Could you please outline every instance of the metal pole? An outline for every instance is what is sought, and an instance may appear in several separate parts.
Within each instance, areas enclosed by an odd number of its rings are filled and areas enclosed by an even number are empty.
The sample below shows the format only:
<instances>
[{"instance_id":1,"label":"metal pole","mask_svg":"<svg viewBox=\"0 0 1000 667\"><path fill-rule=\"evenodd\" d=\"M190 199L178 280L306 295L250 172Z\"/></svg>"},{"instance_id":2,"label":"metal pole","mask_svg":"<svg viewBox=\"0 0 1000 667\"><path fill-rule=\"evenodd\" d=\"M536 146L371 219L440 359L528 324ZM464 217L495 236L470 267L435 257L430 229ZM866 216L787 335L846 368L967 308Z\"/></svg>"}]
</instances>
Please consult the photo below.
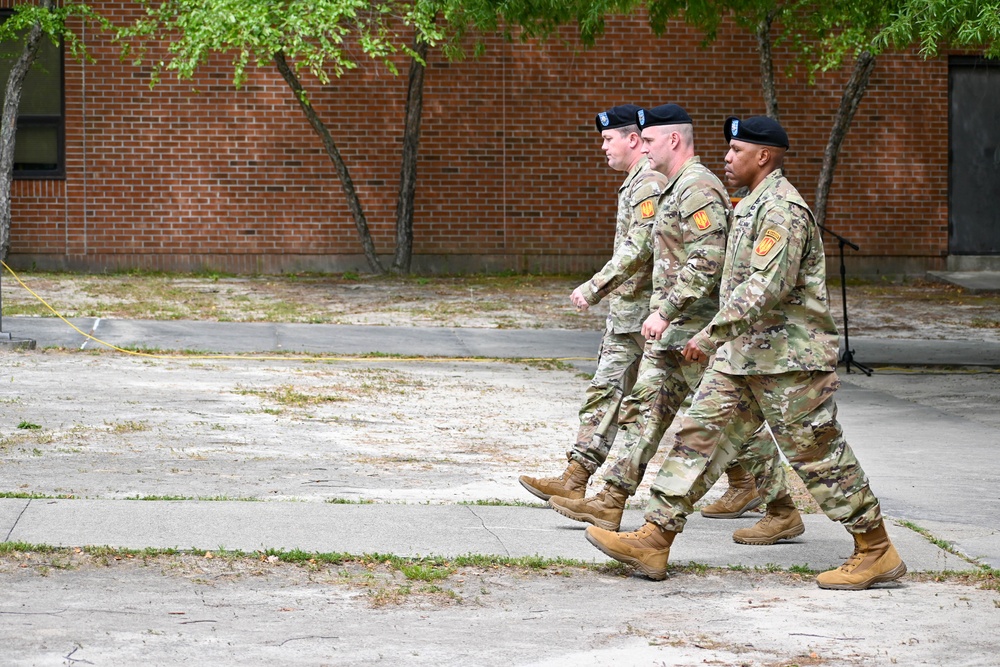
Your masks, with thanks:
<instances>
[{"instance_id":1,"label":"metal pole","mask_svg":"<svg viewBox=\"0 0 1000 667\"><path fill-rule=\"evenodd\" d=\"M4 269L0 268L0 340L11 340L11 336L10 333L6 333L3 331L2 308L3 304L2 293L2 278L3 270Z\"/></svg>"}]
</instances>

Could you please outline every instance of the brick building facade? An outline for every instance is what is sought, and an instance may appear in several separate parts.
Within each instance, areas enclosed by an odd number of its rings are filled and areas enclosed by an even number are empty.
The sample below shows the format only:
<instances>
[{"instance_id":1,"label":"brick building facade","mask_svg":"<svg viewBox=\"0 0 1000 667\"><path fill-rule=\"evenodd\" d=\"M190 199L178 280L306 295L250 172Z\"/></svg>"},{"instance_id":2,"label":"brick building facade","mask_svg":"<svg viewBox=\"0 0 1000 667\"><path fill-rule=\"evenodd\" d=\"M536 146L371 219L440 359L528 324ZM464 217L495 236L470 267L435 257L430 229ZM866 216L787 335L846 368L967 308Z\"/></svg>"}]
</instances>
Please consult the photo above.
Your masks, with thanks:
<instances>
[{"instance_id":1,"label":"brick building facade","mask_svg":"<svg viewBox=\"0 0 1000 667\"><path fill-rule=\"evenodd\" d=\"M84 36L96 63L64 62L65 178L14 181L10 264L95 271L111 269L214 270L236 273L367 270L357 233L333 166L275 68L254 69L242 90L234 89L228 59L218 58L189 82L167 75L151 90L147 72L121 60L109 38L92 30ZM720 175L726 148L720 127L725 116L762 114L755 41L730 24L704 49L699 34L678 21L664 37L653 37L642 16L614 18L593 49L579 47L568 30L565 39L530 45L489 39L484 56L451 63L432 50L426 77L414 229L415 272L520 270L547 272L587 271L605 262L614 235L614 192L622 176L607 169L593 121L594 113L618 103L680 103L694 118L697 153ZM912 52L882 56L843 148L830 197L827 225L861 246L849 255L851 271L867 273L916 273L945 267L948 251L949 59L925 60ZM391 258L406 83L370 61L327 86L310 85L312 104L330 127L355 182L378 251ZM847 71L818 76L814 86L786 52L778 49L776 66L795 74L778 78L781 116L792 142L785 172L811 202L827 137ZM122 4L95 2L97 10L109 12Z\"/></svg>"}]
</instances>

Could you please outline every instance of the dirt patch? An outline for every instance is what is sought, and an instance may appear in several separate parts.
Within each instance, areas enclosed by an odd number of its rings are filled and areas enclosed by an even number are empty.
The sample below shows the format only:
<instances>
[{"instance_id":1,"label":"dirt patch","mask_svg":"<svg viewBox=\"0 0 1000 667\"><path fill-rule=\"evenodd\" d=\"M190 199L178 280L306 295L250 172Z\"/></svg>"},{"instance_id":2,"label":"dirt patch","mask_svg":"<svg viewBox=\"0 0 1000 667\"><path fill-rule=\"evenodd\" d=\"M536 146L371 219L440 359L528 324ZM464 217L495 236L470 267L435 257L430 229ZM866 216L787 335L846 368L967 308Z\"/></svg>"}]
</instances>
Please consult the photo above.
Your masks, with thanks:
<instances>
[{"instance_id":1,"label":"dirt patch","mask_svg":"<svg viewBox=\"0 0 1000 667\"><path fill-rule=\"evenodd\" d=\"M570 304L569 295L587 276L488 276L419 278L314 276L220 277L133 275L97 276L70 274L24 273L19 278L63 316L143 319L298 322L366 325L495 328L544 328L602 330L607 310L603 303L581 314ZM1000 341L1000 294L971 294L960 288L940 283L913 281L902 283L850 283L847 292L850 335L887 337ZM8 275L4 276L3 315L53 316L51 311ZM830 291L831 312L842 328L842 305L840 285L833 282Z\"/></svg>"},{"instance_id":2,"label":"dirt patch","mask_svg":"<svg viewBox=\"0 0 1000 667\"><path fill-rule=\"evenodd\" d=\"M620 567L462 567L441 563L405 568L375 561L285 563L261 553L235 559L214 557L213 553L150 557L104 554L12 554L0 558L5 588L0 635L5 647L5 664L172 664L435 665L677 665L730 665L747 667L993 664L998 591L966 585L909 578L905 584L859 593L822 591L800 574L676 570L660 584L625 575Z\"/></svg>"},{"instance_id":3,"label":"dirt patch","mask_svg":"<svg viewBox=\"0 0 1000 667\"><path fill-rule=\"evenodd\" d=\"M942 664L992 665L1000 593L978 581L910 575L898 583L856 594L819 590L808 573L672 567L667 582L653 583L622 568L485 566L312 558L291 564L269 553L121 555L111 550L10 551L0 556L5 595L0 607L0 640L7 664L197 664L422 665L739 665L744 666ZM363 359L359 361L145 359L112 353L49 351L6 354L0 437L0 490L12 495L101 498L226 499L381 503L536 502L516 483L516 475L558 473L576 428L575 415L587 378L573 369L491 361L447 362ZM29 275L33 288L69 315L254 320L436 326L602 328L604 311L577 314L566 297L579 280L565 277L346 281L334 278L268 279L120 276L93 279ZM945 286L850 286L852 334L988 338L996 329L971 325L996 319L996 297L970 296ZM909 400L940 403L940 385L910 381ZM4 312L35 306L5 282ZM958 415L969 411L959 398L970 382L960 377L950 387ZM809 512L816 508L794 474L795 500ZM920 324L876 334L891 316ZM644 507L653 475L648 475L630 507ZM725 490L721 483L702 502L710 502ZM995 396L992 383L977 390Z\"/></svg>"}]
</instances>

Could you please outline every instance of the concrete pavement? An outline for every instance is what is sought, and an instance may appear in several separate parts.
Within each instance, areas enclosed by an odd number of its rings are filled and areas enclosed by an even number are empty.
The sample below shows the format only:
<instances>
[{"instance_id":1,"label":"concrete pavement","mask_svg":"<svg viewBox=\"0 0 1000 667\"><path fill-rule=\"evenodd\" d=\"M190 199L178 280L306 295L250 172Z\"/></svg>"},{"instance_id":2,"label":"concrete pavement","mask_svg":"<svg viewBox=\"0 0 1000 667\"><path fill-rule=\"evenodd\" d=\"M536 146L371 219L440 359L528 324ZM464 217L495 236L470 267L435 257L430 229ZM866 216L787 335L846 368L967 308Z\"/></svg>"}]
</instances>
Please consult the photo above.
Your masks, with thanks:
<instances>
[{"instance_id":1,"label":"concrete pavement","mask_svg":"<svg viewBox=\"0 0 1000 667\"><path fill-rule=\"evenodd\" d=\"M350 505L284 502L19 499L0 499L0 534L8 541L53 545L257 550L267 548L350 553L393 553L401 556L483 554L513 557L536 556L600 562L606 559L582 539L582 527L536 507L451 505ZM886 516L925 528L981 563L1000 568L1000 459L995 428L852 382L846 375L844 388L838 395L843 423L880 496ZM570 358L586 366L597 350L599 333L555 330L505 330L102 320L81 318L72 321L79 329L116 346L223 353L311 352L343 355L375 352L398 355ZM764 548L735 545L728 535L755 520L718 521L693 516L683 539L677 541L672 559L675 563L695 562L715 566L805 566L818 570L836 566L850 554L851 543L840 527L820 515L806 516L807 533L787 544ZM904 366L934 364L1000 367L1000 344L851 338L856 360L867 365ZM901 524L889 530L912 571L964 570L971 566ZM58 346L88 349L97 345L57 319L5 317L3 327L17 337L36 339L39 348ZM631 529L642 524L641 512L629 510L624 525Z\"/></svg>"},{"instance_id":2,"label":"concrete pavement","mask_svg":"<svg viewBox=\"0 0 1000 667\"><path fill-rule=\"evenodd\" d=\"M596 331L538 329L494 329L428 328L279 323L248 323L185 321L145 321L92 318L76 318L68 320L79 331L119 347L155 350L182 350L190 352L237 353L295 352L317 354L357 354L374 353L423 356L521 358L563 358L593 360L602 334ZM974 347L967 341L903 339L884 339L850 336L850 345L857 363L882 366L953 365L1000 367L1000 342L976 341ZM78 349L96 349L102 346L56 318L6 317L4 321L4 330L17 338L35 340L40 348L57 346Z\"/></svg>"}]
</instances>

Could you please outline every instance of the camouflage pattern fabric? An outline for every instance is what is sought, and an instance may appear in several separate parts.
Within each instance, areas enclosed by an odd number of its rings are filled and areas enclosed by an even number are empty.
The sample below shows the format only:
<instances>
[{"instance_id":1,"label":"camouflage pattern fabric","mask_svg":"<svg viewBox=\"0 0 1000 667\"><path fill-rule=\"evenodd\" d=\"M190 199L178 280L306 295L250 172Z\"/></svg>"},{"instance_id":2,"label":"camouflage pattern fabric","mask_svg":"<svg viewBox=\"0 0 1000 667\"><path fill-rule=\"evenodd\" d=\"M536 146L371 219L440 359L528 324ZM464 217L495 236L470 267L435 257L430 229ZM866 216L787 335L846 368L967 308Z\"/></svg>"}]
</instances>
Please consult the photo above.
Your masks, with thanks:
<instances>
[{"instance_id":1,"label":"camouflage pattern fabric","mask_svg":"<svg viewBox=\"0 0 1000 667\"><path fill-rule=\"evenodd\" d=\"M720 290L720 309L706 329L707 339L699 337L699 347L707 353L717 352L713 368L730 374L769 374L800 370L835 370L838 356L838 333L827 303L825 259L821 237L808 207L779 169L769 174L757 188L737 205L728 242Z\"/></svg>"},{"instance_id":2,"label":"camouflage pattern fabric","mask_svg":"<svg viewBox=\"0 0 1000 667\"><path fill-rule=\"evenodd\" d=\"M631 392L623 399L618 417L618 423L623 435L621 443L625 453L605 472L604 480L634 495L644 475L648 462L656 453L663 436L686 398L698 384L705 369L704 363L686 361L679 351L658 349L652 341L648 341L639 365L638 378Z\"/></svg>"},{"instance_id":3,"label":"camouflage pattern fabric","mask_svg":"<svg viewBox=\"0 0 1000 667\"><path fill-rule=\"evenodd\" d=\"M648 340L639 366L638 377L632 390L622 401L618 417L618 426L623 436L620 442L624 452L606 472L602 479L626 491L630 496L635 494L643 478L649 461L657 452L666 431L677 415L685 399L699 384L706 367L703 363L685 360L682 354L676 351L655 349ZM739 451L737 458L731 465L741 464L755 479L763 504L767 504L789 490L787 474L774 440L766 425L762 425Z\"/></svg>"},{"instance_id":4,"label":"camouflage pattern fabric","mask_svg":"<svg viewBox=\"0 0 1000 667\"><path fill-rule=\"evenodd\" d=\"M653 291L650 308L671 324L655 346L661 349L681 350L691 337L705 326L718 311L719 297L718 287L722 271L732 206L728 194L720 180L694 156L685 162L667 185L657 204L657 218L654 230Z\"/></svg>"},{"instance_id":5,"label":"camouflage pattern fabric","mask_svg":"<svg viewBox=\"0 0 1000 667\"><path fill-rule=\"evenodd\" d=\"M729 197L719 179L694 156L685 162L659 195L656 208L652 306L671 322L660 339L647 342L639 368L637 381L632 391L623 401L618 416L619 427L623 429L623 454L607 472L604 479L633 495L641 481L648 461L655 455L663 436L686 397L697 387L705 368L703 364L686 361L680 353L689 338L707 324L718 310L718 281L721 274L731 207Z\"/></svg>"},{"instance_id":6,"label":"camouflage pattern fabric","mask_svg":"<svg viewBox=\"0 0 1000 667\"><path fill-rule=\"evenodd\" d=\"M821 238L806 204L778 169L769 175L737 206L722 278L720 310L706 329L695 338L700 346L722 344L676 434L674 447L653 484L646 518L668 530L681 531L694 503L703 496L766 420L779 447L826 514L855 533L867 532L881 522L879 502L869 488L867 477L845 439L837 417L833 395L840 383L836 375L837 333L826 301L825 262Z\"/></svg>"},{"instance_id":7,"label":"camouflage pattern fabric","mask_svg":"<svg viewBox=\"0 0 1000 667\"><path fill-rule=\"evenodd\" d=\"M619 190L615 239L613 256L599 272L579 287L588 304L594 305L608 295L609 299L608 325L611 331L616 334L640 331L643 323L648 315L652 287L653 225L656 218L655 198L663 188L666 177L650 168L648 160L644 156L629 173Z\"/></svg>"},{"instance_id":8,"label":"camouflage pattern fabric","mask_svg":"<svg viewBox=\"0 0 1000 667\"><path fill-rule=\"evenodd\" d=\"M639 333L616 334L610 331L610 321L603 337L598 357L598 366L585 394L585 399L579 411L579 428L575 444L567 453L568 460L578 462L593 474L604 462L618 431L617 414L624 395L632 390L636 379L639 360L642 355L644 339Z\"/></svg>"},{"instance_id":9,"label":"camouflage pattern fabric","mask_svg":"<svg viewBox=\"0 0 1000 667\"><path fill-rule=\"evenodd\" d=\"M837 410L833 395L840 383L835 372L801 371L770 375L730 375L713 368L707 371L690 408L683 416L672 449L652 486L645 519L671 531L681 532L694 505L711 487L765 421L770 427L778 446L828 517L845 525L851 533L864 533L878 526L881 521L879 501L870 490L867 477L845 439L836 416Z\"/></svg>"},{"instance_id":10,"label":"camouflage pattern fabric","mask_svg":"<svg viewBox=\"0 0 1000 667\"><path fill-rule=\"evenodd\" d=\"M765 423L754 434L731 465L741 465L748 473L754 477L762 505L767 505L789 490L788 478L784 463L778 453L777 445L768 427Z\"/></svg>"},{"instance_id":11,"label":"camouflage pattern fabric","mask_svg":"<svg viewBox=\"0 0 1000 667\"><path fill-rule=\"evenodd\" d=\"M592 473L605 461L618 430L617 417L622 397L632 390L645 341L639 333L649 311L649 302L652 289L652 230L656 215L655 199L667 179L650 168L648 159L643 157L629 173L619 190L614 253L605 266L580 288L588 304L594 305L607 296L609 300L609 312L598 358L598 367L592 379L579 412L579 428L575 444L567 453L567 458L578 462Z\"/></svg>"}]
</instances>

